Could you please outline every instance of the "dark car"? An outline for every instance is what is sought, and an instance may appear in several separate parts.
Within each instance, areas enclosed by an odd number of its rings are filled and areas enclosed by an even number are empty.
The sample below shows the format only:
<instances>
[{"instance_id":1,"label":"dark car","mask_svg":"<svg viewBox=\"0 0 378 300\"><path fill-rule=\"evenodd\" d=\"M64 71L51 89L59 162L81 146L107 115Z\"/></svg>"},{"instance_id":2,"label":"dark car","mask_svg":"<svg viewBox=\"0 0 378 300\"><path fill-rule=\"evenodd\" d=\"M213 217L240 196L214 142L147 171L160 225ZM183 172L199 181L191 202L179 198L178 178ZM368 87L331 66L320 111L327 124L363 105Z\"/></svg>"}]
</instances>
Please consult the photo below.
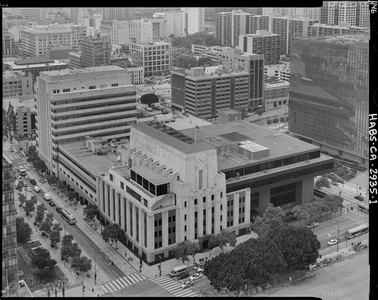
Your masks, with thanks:
<instances>
[{"instance_id":1,"label":"dark car","mask_svg":"<svg viewBox=\"0 0 378 300\"><path fill-rule=\"evenodd\" d=\"M364 197L363 197L359 195L355 196L354 199L356 199L360 201L364 201Z\"/></svg>"},{"instance_id":2,"label":"dark car","mask_svg":"<svg viewBox=\"0 0 378 300\"><path fill-rule=\"evenodd\" d=\"M189 276L189 272L185 272L181 274L176 278L180 280L190 277Z\"/></svg>"},{"instance_id":3,"label":"dark car","mask_svg":"<svg viewBox=\"0 0 378 300\"><path fill-rule=\"evenodd\" d=\"M62 209L61 207L56 207L56 211L59 213L61 213Z\"/></svg>"},{"instance_id":4,"label":"dark car","mask_svg":"<svg viewBox=\"0 0 378 300\"><path fill-rule=\"evenodd\" d=\"M55 206L55 203L53 201L49 201L49 205L51 206Z\"/></svg>"},{"instance_id":5,"label":"dark car","mask_svg":"<svg viewBox=\"0 0 378 300\"><path fill-rule=\"evenodd\" d=\"M30 179L30 182L32 185L36 185L37 184L36 180L32 179Z\"/></svg>"}]
</instances>

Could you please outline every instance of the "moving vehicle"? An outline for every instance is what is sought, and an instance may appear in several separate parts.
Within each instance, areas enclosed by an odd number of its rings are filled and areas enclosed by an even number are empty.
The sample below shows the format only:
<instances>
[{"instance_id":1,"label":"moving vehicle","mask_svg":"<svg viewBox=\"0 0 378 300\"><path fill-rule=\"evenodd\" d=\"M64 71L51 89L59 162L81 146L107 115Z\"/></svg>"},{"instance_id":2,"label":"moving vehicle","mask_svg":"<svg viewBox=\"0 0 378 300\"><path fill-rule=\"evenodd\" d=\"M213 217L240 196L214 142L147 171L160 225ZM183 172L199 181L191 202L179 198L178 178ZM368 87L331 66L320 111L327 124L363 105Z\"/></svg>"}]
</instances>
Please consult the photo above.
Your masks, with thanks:
<instances>
[{"instance_id":1,"label":"moving vehicle","mask_svg":"<svg viewBox=\"0 0 378 300\"><path fill-rule=\"evenodd\" d=\"M76 218L68 211L66 209L62 209L61 214L63 218L64 219L70 224L72 225L76 223Z\"/></svg>"},{"instance_id":2,"label":"moving vehicle","mask_svg":"<svg viewBox=\"0 0 378 300\"><path fill-rule=\"evenodd\" d=\"M194 267L194 270L198 272L199 272L199 273L204 271L204 268L200 267Z\"/></svg>"},{"instance_id":3,"label":"moving vehicle","mask_svg":"<svg viewBox=\"0 0 378 300\"><path fill-rule=\"evenodd\" d=\"M312 223L308 223L307 226L306 224L307 228L315 228L319 226L319 222L316 221Z\"/></svg>"},{"instance_id":4,"label":"moving vehicle","mask_svg":"<svg viewBox=\"0 0 378 300\"><path fill-rule=\"evenodd\" d=\"M24 179L20 176L17 177L18 181L22 181Z\"/></svg>"},{"instance_id":5,"label":"moving vehicle","mask_svg":"<svg viewBox=\"0 0 378 300\"><path fill-rule=\"evenodd\" d=\"M27 187L27 191L30 192L33 190L29 187Z\"/></svg>"},{"instance_id":6,"label":"moving vehicle","mask_svg":"<svg viewBox=\"0 0 378 300\"><path fill-rule=\"evenodd\" d=\"M25 179L28 180L31 178L29 176L25 176Z\"/></svg>"},{"instance_id":7,"label":"moving vehicle","mask_svg":"<svg viewBox=\"0 0 378 300\"><path fill-rule=\"evenodd\" d=\"M330 239L332 240L328 241L328 245L332 246L333 245L337 244L339 242L335 239Z\"/></svg>"},{"instance_id":8,"label":"moving vehicle","mask_svg":"<svg viewBox=\"0 0 378 300\"><path fill-rule=\"evenodd\" d=\"M189 278L194 281L195 280L201 278L203 276L202 273L196 273L194 274Z\"/></svg>"},{"instance_id":9,"label":"moving vehicle","mask_svg":"<svg viewBox=\"0 0 378 300\"><path fill-rule=\"evenodd\" d=\"M62 208L60 207L56 207L56 211L59 213L63 212L62 211Z\"/></svg>"},{"instance_id":10,"label":"moving vehicle","mask_svg":"<svg viewBox=\"0 0 378 300\"><path fill-rule=\"evenodd\" d=\"M357 207L357 209L365 213L369 214L369 206L365 204L358 204Z\"/></svg>"},{"instance_id":11,"label":"moving vehicle","mask_svg":"<svg viewBox=\"0 0 378 300\"><path fill-rule=\"evenodd\" d=\"M360 201L364 201L364 197L360 196L362 195L356 195L358 196L354 196L354 199L356 199Z\"/></svg>"},{"instance_id":12,"label":"moving vehicle","mask_svg":"<svg viewBox=\"0 0 378 300\"><path fill-rule=\"evenodd\" d=\"M35 186L33 187L35 188L33 188L35 192L39 193L41 190L37 185Z\"/></svg>"},{"instance_id":13,"label":"moving vehicle","mask_svg":"<svg viewBox=\"0 0 378 300\"><path fill-rule=\"evenodd\" d=\"M9 152L14 152L14 151L13 147L10 147L9 150Z\"/></svg>"},{"instance_id":14,"label":"moving vehicle","mask_svg":"<svg viewBox=\"0 0 378 300\"><path fill-rule=\"evenodd\" d=\"M345 237L348 239L355 238L353 237L358 236L366 233L369 232L369 224L362 224L364 225L360 225L354 228L350 229L345 232Z\"/></svg>"},{"instance_id":15,"label":"moving vehicle","mask_svg":"<svg viewBox=\"0 0 378 300\"><path fill-rule=\"evenodd\" d=\"M192 280L188 280L190 281L187 281L183 283L182 283L181 287L184 289L193 285L193 281Z\"/></svg>"},{"instance_id":16,"label":"moving vehicle","mask_svg":"<svg viewBox=\"0 0 378 300\"><path fill-rule=\"evenodd\" d=\"M52 201L50 201L49 204L51 206L55 206L55 203Z\"/></svg>"},{"instance_id":17,"label":"moving vehicle","mask_svg":"<svg viewBox=\"0 0 378 300\"><path fill-rule=\"evenodd\" d=\"M51 199L51 198L50 194L46 193L45 193L43 197L46 201L50 201Z\"/></svg>"},{"instance_id":18,"label":"moving vehicle","mask_svg":"<svg viewBox=\"0 0 378 300\"><path fill-rule=\"evenodd\" d=\"M189 277L189 272L185 272L181 274L182 275L177 276L177 279L181 280Z\"/></svg>"},{"instance_id":19,"label":"moving vehicle","mask_svg":"<svg viewBox=\"0 0 378 300\"><path fill-rule=\"evenodd\" d=\"M17 169L20 175L22 176L26 176L26 169L23 167L19 166L18 168L17 166Z\"/></svg>"},{"instance_id":20,"label":"moving vehicle","mask_svg":"<svg viewBox=\"0 0 378 300\"><path fill-rule=\"evenodd\" d=\"M30 179L30 183L33 185L36 185L37 183L34 179Z\"/></svg>"},{"instance_id":21,"label":"moving vehicle","mask_svg":"<svg viewBox=\"0 0 378 300\"><path fill-rule=\"evenodd\" d=\"M181 265L179 266L173 267L170 273L168 274L172 277L176 277L180 275L185 272L187 272L187 267L185 265Z\"/></svg>"}]
</instances>

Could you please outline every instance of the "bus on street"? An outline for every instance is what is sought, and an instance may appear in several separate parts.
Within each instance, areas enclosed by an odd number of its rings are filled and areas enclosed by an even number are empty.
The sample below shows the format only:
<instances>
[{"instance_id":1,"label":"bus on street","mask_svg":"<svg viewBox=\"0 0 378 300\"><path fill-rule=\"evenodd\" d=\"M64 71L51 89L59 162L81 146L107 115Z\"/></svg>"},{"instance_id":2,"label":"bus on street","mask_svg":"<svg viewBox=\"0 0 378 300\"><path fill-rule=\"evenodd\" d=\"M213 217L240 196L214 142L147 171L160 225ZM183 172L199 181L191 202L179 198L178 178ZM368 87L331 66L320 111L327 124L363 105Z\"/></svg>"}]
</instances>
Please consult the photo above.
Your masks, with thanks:
<instances>
[{"instance_id":1,"label":"bus on street","mask_svg":"<svg viewBox=\"0 0 378 300\"><path fill-rule=\"evenodd\" d=\"M369 224L364 224L348 230L346 230L345 235L346 238L348 239L355 238L353 237L358 236L366 233L369 232Z\"/></svg>"},{"instance_id":2,"label":"bus on street","mask_svg":"<svg viewBox=\"0 0 378 300\"><path fill-rule=\"evenodd\" d=\"M70 224L72 224L70 225L76 224L76 220L74 216L68 211L65 209L64 208L61 212L61 214L63 218L64 219Z\"/></svg>"},{"instance_id":3,"label":"bus on street","mask_svg":"<svg viewBox=\"0 0 378 300\"><path fill-rule=\"evenodd\" d=\"M369 214L369 206L365 204L361 204L363 203L357 205L357 209L365 213Z\"/></svg>"},{"instance_id":4,"label":"bus on street","mask_svg":"<svg viewBox=\"0 0 378 300\"><path fill-rule=\"evenodd\" d=\"M17 169L20 175L22 176L26 176L26 169L23 167L19 166L18 168L17 166Z\"/></svg>"}]
</instances>

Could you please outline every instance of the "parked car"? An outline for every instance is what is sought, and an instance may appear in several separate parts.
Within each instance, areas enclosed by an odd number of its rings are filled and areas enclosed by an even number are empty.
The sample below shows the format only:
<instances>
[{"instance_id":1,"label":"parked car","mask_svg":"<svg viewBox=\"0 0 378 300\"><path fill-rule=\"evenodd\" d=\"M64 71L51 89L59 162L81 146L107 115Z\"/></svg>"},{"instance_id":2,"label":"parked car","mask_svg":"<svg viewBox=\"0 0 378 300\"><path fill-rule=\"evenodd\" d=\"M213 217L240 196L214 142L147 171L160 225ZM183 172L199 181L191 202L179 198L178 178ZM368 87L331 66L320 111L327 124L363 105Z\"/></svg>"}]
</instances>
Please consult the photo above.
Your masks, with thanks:
<instances>
[{"instance_id":1,"label":"parked car","mask_svg":"<svg viewBox=\"0 0 378 300\"><path fill-rule=\"evenodd\" d=\"M29 187L27 187L27 191L30 192L33 190Z\"/></svg>"},{"instance_id":2,"label":"parked car","mask_svg":"<svg viewBox=\"0 0 378 300\"><path fill-rule=\"evenodd\" d=\"M38 180L42 183L45 183L46 181L46 180L42 178L43 179Z\"/></svg>"},{"instance_id":3,"label":"parked car","mask_svg":"<svg viewBox=\"0 0 378 300\"><path fill-rule=\"evenodd\" d=\"M193 285L193 280L188 280L190 281L185 281L187 282L182 283L181 287L184 289Z\"/></svg>"},{"instance_id":4,"label":"parked car","mask_svg":"<svg viewBox=\"0 0 378 300\"><path fill-rule=\"evenodd\" d=\"M53 201L49 201L49 205L51 206L55 206L55 203Z\"/></svg>"},{"instance_id":5,"label":"parked car","mask_svg":"<svg viewBox=\"0 0 378 300\"><path fill-rule=\"evenodd\" d=\"M19 175L17 179L20 181L22 181L24 179L20 176Z\"/></svg>"},{"instance_id":6,"label":"parked car","mask_svg":"<svg viewBox=\"0 0 378 300\"><path fill-rule=\"evenodd\" d=\"M29 176L25 176L25 179L28 180L31 178Z\"/></svg>"},{"instance_id":7,"label":"parked car","mask_svg":"<svg viewBox=\"0 0 378 300\"><path fill-rule=\"evenodd\" d=\"M204 270L204 268L199 266L195 266L197 267L194 267L194 270L198 272L203 272Z\"/></svg>"},{"instance_id":8,"label":"parked car","mask_svg":"<svg viewBox=\"0 0 378 300\"><path fill-rule=\"evenodd\" d=\"M180 281L181 280L189 277L189 273L187 272L185 272L181 274L177 277Z\"/></svg>"},{"instance_id":9,"label":"parked car","mask_svg":"<svg viewBox=\"0 0 378 300\"><path fill-rule=\"evenodd\" d=\"M191 281L192 279L193 281L198 279L202 277L203 276L202 273L196 273L191 276L190 277Z\"/></svg>"},{"instance_id":10,"label":"parked car","mask_svg":"<svg viewBox=\"0 0 378 300\"><path fill-rule=\"evenodd\" d=\"M61 207L56 207L56 211L59 213L61 213L62 209Z\"/></svg>"},{"instance_id":11,"label":"parked car","mask_svg":"<svg viewBox=\"0 0 378 300\"><path fill-rule=\"evenodd\" d=\"M335 239L330 239L332 240L328 241L328 245L332 246L333 245L337 244L339 242Z\"/></svg>"},{"instance_id":12,"label":"parked car","mask_svg":"<svg viewBox=\"0 0 378 300\"><path fill-rule=\"evenodd\" d=\"M306 223L306 227L310 229L313 228L313 224L312 223L308 223L307 225Z\"/></svg>"},{"instance_id":13,"label":"parked car","mask_svg":"<svg viewBox=\"0 0 378 300\"><path fill-rule=\"evenodd\" d=\"M318 227L319 226L319 222L317 221L316 221L312 223L313 227Z\"/></svg>"},{"instance_id":14,"label":"parked car","mask_svg":"<svg viewBox=\"0 0 378 300\"><path fill-rule=\"evenodd\" d=\"M11 146L9 149L9 152L14 152L14 150Z\"/></svg>"},{"instance_id":15,"label":"parked car","mask_svg":"<svg viewBox=\"0 0 378 300\"><path fill-rule=\"evenodd\" d=\"M364 197L360 196L362 195L356 195L358 196L354 196L354 199L356 199L360 201L364 201Z\"/></svg>"},{"instance_id":16,"label":"parked car","mask_svg":"<svg viewBox=\"0 0 378 300\"><path fill-rule=\"evenodd\" d=\"M37 183L34 179L30 179L30 183L33 185L36 185Z\"/></svg>"}]
</instances>

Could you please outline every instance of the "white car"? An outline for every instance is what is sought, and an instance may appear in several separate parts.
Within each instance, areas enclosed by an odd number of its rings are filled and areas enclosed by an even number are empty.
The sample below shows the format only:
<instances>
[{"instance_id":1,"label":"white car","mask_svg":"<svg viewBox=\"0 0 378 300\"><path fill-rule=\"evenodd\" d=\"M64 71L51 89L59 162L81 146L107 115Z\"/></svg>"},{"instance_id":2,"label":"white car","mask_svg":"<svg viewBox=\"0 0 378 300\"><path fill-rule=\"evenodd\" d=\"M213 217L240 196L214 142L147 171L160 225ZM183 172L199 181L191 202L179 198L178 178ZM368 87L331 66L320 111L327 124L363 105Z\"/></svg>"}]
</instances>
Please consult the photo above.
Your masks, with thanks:
<instances>
[{"instance_id":1,"label":"white car","mask_svg":"<svg viewBox=\"0 0 378 300\"><path fill-rule=\"evenodd\" d=\"M192 277L191 275L189 279L193 281L202 277L203 276L202 273L196 273L192 275Z\"/></svg>"},{"instance_id":2,"label":"white car","mask_svg":"<svg viewBox=\"0 0 378 300\"><path fill-rule=\"evenodd\" d=\"M190 281L183 282L181 286L183 289L184 289L193 285L193 280L188 280Z\"/></svg>"},{"instance_id":3,"label":"white car","mask_svg":"<svg viewBox=\"0 0 378 300\"><path fill-rule=\"evenodd\" d=\"M330 239L332 240L328 241L328 245L332 246L333 245L337 244L339 242L335 239Z\"/></svg>"},{"instance_id":4,"label":"white car","mask_svg":"<svg viewBox=\"0 0 378 300\"><path fill-rule=\"evenodd\" d=\"M196 266L198 267L194 267L194 270L198 272L199 272L199 273L204 271L204 268L202 267Z\"/></svg>"},{"instance_id":5,"label":"white car","mask_svg":"<svg viewBox=\"0 0 378 300\"><path fill-rule=\"evenodd\" d=\"M30 192L33 190L29 187L27 187L27 191Z\"/></svg>"}]
</instances>

